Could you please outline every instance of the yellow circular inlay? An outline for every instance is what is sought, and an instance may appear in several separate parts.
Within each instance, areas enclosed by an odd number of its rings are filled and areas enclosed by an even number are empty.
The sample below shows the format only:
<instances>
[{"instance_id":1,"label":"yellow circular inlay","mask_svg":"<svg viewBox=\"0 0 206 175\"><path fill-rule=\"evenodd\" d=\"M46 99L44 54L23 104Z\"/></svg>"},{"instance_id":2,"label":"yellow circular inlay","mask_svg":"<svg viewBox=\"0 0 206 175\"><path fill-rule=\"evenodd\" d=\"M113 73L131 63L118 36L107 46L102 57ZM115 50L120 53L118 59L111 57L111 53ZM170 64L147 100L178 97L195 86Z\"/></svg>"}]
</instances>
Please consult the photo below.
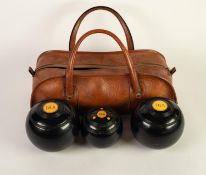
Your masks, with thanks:
<instances>
[{"instance_id":1,"label":"yellow circular inlay","mask_svg":"<svg viewBox=\"0 0 206 175\"><path fill-rule=\"evenodd\" d=\"M49 113L53 113L57 111L58 109L58 104L54 102L49 102L45 104L44 103L43 110L44 112Z\"/></svg>"},{"instance_id":2,"label":"yellow circular inlay","mask_svg":"<svg viewBox=\"0 0 206 175\"><path fill-rule=\"evenodd\" d=\"M105 118L107 115L106 111L102 110L100 110L99 112L98 110L97 116L100 118Z\"/></svg>"},{"instance_id":3,"label":"yellow circular inlay","mask_svg":"<svg viewBox=\"0 0 206 175\"><path fill-rule=\"evenodd\" d=\"M111 119L108 115L107 120L111 120Z\"/></svg>"},{"instance_id":4,"label":"yellow circular inlay","mask_svg":"<svg viewBox=\"0 0 206 175\"><path fill-rule=\"evenodd\" d=\"M153 109L155 109L157 111L163 111L167 110L168 106L167 103L161 100L157 100L153 102L152 105Z\"/></svg>"}]
</instances>

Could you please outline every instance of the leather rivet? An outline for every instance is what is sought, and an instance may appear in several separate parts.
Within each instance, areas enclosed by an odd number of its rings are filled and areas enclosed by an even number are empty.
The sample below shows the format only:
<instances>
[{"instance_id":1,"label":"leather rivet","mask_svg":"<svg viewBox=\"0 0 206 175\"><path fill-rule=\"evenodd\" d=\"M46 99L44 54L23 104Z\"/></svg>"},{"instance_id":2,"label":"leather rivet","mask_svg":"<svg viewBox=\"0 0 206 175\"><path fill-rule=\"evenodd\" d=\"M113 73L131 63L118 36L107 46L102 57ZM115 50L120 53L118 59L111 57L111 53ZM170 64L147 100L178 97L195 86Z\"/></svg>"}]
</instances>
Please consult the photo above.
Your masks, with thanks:
<instances>
[{"instance_id":1,"label":"leather rivet","mask_svg":"<svg viewBox=\"0 0 206 175\"><path fill-rule=\"evenodd\" d=\"M137 92L136 95L136 97L140 97L141 96L141 92Z\"/></svg>"},{"instance_id":2,"label":"leather rivet","mask_svg":"<svg viewBox=\"0 0 206 175\"><path fill-rule=\"evenodd\" d=\"M72 96L67 96L67 100L70 101L72 98Z\"/></svg>"}]
</instances>

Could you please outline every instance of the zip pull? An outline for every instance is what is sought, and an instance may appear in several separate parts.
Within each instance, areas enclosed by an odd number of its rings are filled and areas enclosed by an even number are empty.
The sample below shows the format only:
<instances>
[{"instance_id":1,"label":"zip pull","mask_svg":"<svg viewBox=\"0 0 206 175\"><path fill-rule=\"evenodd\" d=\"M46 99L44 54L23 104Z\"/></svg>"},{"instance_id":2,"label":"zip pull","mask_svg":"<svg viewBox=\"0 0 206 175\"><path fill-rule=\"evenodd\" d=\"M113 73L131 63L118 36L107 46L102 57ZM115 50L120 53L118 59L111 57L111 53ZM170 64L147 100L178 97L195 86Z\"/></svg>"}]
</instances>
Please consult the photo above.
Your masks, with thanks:
<instances>
[{"instance_id":1,"label":"zip pull","mask_svg":"<svg viewBox=\"0 0 206 175\"><path fill-rule=\"evenodd\" d=\"M29 67L28 70L29 72L32 76L33 78L35 74L35 72L32 67Z\"/></svg>"},{"instance_id":2,"label":"zip pull","mask_svg":"<svg viewBox=\"0 0 206 175\"><path fill-rule=\"evenodd\" d=\"M172 74L172 75L176 72L176 68L174 66L173 68L169 70L170 74Z\"/></svg>"}]
</instances>

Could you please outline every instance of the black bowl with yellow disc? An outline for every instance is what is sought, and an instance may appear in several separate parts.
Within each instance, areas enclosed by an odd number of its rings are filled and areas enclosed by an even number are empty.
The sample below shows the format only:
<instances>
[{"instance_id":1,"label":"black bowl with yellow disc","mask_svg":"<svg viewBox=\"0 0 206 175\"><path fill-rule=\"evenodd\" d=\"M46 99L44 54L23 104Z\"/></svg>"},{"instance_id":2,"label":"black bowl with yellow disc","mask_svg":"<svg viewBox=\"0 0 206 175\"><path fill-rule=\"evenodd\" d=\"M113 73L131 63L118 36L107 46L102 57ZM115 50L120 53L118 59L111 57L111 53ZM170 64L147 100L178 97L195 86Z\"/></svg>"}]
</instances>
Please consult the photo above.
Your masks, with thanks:
<instances>
[{"instance_id":1,"label":"black bowl with yellow disc","mask_svg":"<svg viewBox=\"0 0 206 175\"><path fill-rule=\"evenodd\" d=\"M116 112L109 108L97 108L90 110L83 118L83 123L82 121L83 127L83 136L85 136L87 141L93 145L97 147L107 147L117 142L119 139L122 133L122 122L120 117Z\"/></svg>"},{"instance_id":2,"label":"black bowl with yellow disc","mask_svg":"<svg viewBox=\"0 0 206 175\"><path fill-rule=\"evenodd\" d=\"M33 106L30 111L27 117L26 124L26 131L29 138L34 145L41 149L48 151L56 151L61 150L68 146L73 142L75 133L76 131L76 122L74 109L71 106L60 100L48 100L39 103Z\"/></svg>"},{"instance_id":3,"label":"black bowl with yellow disc","mask_svg":"<svg viewBox=\"0 0 206 175\"><path fill-rule=\"evenodd\" d=\"M153 99L148 99L142 102L139 106L134 113L134 114L131 119L131 125L132 131L136 139L143 144L149 147L160 149L161 148L165 148L170 146L177 142L177 141L180 137L182 134L184 126L184 120L183 115L180 109L176 103L170 100L163 98L151 98Z\"/></svg>"}]
</instances>

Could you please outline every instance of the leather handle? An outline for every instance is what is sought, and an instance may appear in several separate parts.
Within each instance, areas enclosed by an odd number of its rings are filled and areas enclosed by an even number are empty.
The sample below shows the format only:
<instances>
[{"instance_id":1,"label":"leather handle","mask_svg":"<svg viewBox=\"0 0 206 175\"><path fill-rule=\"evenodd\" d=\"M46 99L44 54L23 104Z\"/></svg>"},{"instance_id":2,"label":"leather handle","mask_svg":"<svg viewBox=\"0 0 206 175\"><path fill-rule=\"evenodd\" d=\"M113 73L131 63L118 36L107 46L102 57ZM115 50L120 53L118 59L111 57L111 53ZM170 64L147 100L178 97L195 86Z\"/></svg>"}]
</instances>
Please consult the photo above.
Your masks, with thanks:
<instances>
[{"instance_id":1,"label":"leather handle","mask_svg":"<svg viewBox=\"0 0 206 175\"><path fill-rule=\"evenodd\" d=\"M74 26L71 33L70 38L69 45L69 49L70 51L74 49L75 41L76 43L77 32L79 28L81 23L86 16L90 13L97 10L103 10L111 12L119 21L125 33L126 38L128 47L128 50L134 50L134 45L133 41L132 36L128 27L126 23L119 13L114 10L114 9L104 6L98 6L91 8L86 11L79 17Z\"/></svg>"},{"instance_id":2,"label":"leather handle","mask_svg":"<svg viewBox=\"0 0 206 175\"><path fill-rule=\"evenodd\" d=\"M76 54L79 47L83 40L89 36L95 34L100 33L108 35L114 39L117 42L124 54L129 71L130 78L133 90L136 95L137 98L141 97L141 90L138 79L138 76L133 66L133 62L129 55L128 51L124 45L121 41L116 35L109 31L101 29L95 29L89 31L80 37L71 53L66 72L66 94L67 100L71 100L73 96L74 91L73 78L73 73L74 63L76 59Z\"/></svg>"}]
</instances>

